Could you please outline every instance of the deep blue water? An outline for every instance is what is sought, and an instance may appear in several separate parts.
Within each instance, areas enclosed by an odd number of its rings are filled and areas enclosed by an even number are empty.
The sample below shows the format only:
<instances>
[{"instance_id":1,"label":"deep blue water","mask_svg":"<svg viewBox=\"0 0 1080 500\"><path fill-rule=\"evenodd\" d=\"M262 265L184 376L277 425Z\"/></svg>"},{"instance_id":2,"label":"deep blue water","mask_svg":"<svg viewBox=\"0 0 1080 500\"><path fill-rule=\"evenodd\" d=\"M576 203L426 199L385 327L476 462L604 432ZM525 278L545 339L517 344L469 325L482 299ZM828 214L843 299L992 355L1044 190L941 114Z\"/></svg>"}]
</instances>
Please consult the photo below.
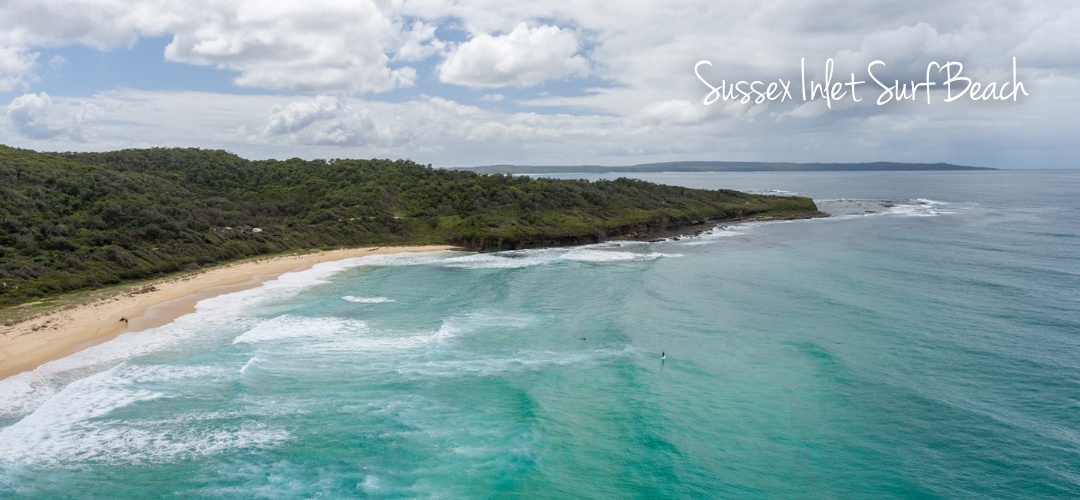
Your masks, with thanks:
<instances>
[{"instance_id":1,"label":"deep blue water","mask_svg":"<svg viewBox=\"0 0 1080 500\"><path fill-rule=\"evenodd\" d=\"M454 252L376 257L322 265L251 290L202 302L197 313L168 326L118 339L0 383L0 497L65 498L194 497L855 498L1080 498L1080 199L1080 172L1005 172L664 174L642 175L647 180L698 187L790 192L814 197L831 219L725 226L693 238L487 254Z\"/></svg>"}]
</instances>

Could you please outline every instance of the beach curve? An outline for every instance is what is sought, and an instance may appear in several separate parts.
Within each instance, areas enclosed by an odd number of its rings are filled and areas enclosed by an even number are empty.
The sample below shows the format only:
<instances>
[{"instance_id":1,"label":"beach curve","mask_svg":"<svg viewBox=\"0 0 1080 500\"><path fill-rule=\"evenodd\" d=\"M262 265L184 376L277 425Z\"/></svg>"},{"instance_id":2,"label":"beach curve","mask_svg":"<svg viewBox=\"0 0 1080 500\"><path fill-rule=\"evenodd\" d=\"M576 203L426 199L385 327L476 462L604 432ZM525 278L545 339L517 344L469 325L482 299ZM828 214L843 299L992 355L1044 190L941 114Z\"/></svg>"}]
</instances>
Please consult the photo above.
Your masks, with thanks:
<instances>
[{"instance_id":1,"label":"beach curve","mask_svg":"<svg viewBox=\"0 0 1080 500\"><path fill-rule=\"evenodd\" d=\"M303 270L316 264L372 255L452 250L460 248L444 245L347 248L264 257L218 266L190 274L153 281L135 289L47 313L9 325L0 326L0 380L34 369L49 362L105 342L123 333L142 331L167 324L182 316L195 311L195 304L206 298L253 288L284 273Z\"/></svg>"}]
</instances>

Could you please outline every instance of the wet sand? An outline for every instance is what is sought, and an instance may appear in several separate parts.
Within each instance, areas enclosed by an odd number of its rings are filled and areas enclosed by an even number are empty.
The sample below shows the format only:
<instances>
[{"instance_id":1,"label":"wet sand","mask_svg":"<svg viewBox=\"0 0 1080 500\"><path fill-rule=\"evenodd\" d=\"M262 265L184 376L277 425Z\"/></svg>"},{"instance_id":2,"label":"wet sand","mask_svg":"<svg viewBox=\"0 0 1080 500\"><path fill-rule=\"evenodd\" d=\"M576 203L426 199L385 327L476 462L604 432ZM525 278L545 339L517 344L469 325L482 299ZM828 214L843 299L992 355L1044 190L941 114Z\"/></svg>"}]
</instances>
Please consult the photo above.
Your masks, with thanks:
<instances>
[{"instance_id":1,"label":"wet sand","mask_svg":"<svg viewBox=\"0 0 1080 500\"><path fill-rule=\"evenodd\" d=\"M449 246L415 246L411 247L375 247L344 249L279 256L252 260L212 268L188 275L151 282L137 289L43 315L9 326L0 326L0 379L9 377L106 341L126 332L141 331L170 323L179 317L195 311L195 306L200 300L227 293L253 288L284 273L306 269L318 263L379 254L438 251L456 249Z\"/></svg>"}]
</instances>

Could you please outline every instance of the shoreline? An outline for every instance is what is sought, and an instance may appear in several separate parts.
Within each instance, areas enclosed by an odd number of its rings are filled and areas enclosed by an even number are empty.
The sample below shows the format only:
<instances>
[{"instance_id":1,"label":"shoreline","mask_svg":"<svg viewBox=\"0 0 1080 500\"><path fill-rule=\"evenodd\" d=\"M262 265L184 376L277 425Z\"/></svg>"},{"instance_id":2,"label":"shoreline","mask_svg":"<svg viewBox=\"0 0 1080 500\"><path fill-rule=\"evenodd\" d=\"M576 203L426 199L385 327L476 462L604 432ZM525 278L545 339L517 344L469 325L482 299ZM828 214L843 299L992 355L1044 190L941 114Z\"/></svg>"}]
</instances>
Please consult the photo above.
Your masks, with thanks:
<instances>
[{"instance_id":1,"label":"shoreline","mask_svg":"<svg viewBox=\"0 0 1080 500\"><path fill-rule=\"evenodd\" d=\"M258 258L211 268L191 274L152 281L137 289L121 292L96 300L49 312L0 328L0 380L25 372L31 371L42 365L107 341L127 332L137 332L169 324L182 316L195 311L195 305L201 300L225 294L254 288L285 273L307 269L316 264L372 255L457 250L461 247L442 245L365 247L331 250ZM120 321L121 316L127 318L127 323Z\"/></svg>"}]
</instances>

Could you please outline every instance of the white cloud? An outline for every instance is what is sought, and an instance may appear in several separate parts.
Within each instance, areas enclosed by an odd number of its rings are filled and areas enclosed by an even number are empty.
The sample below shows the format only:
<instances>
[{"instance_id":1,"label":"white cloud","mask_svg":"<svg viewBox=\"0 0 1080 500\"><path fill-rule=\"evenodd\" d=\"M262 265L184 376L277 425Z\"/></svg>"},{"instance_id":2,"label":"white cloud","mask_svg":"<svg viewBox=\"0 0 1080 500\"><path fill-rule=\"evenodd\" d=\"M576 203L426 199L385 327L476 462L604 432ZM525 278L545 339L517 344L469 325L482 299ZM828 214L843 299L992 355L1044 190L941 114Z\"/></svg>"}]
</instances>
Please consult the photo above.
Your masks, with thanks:
<instances>
[{"instance_id":1,"label":"white cloud","mask_svg":"<svg viewBox=\"0 0 1080 500\"><path fill-rule=\"evenodd\" d=\"M156 0L133 2L118 0L42 0L5 2L0 20L0 45L25 47L42 46L46 47L79 44L102 50L134 45L141 36L152 36L161 34L174 27L183 20L184 14L167 0Z\"/></svg>"},{"instance_id":2,"label":"white cloud","mask_svg":"<svg viewBox=\"0 0 1080 500\"><path fill-rule=\"evenodd\" d=\"M21 49L4 47L0 46L0 91L8 91L25 86L37 78L32 72L39 54Z\"/></svg>"},{"instance_id":3,"label":"white cloud","mask_svg":"<svg viewBox=\"0 0 1080 500\"><path fill-rule=\"evenodd\" d=\"M166 0L131 3L119 0L81 1L77 0L5 1L0 8L0 91L24 87L39 80L37 73L38 49L78 44L102 50L134 45L140 37L158 35L173 26L179 17ZM58 60L54 58L48 62L53 66Z\"/></svg>"},{"instance_id":4,"label":"white cloud","mask_svg":"<svg viewBox=\"0 0 1080 500\"><path fill-rule=\"evenodd\" d=\"M572 31L553 26L528 27L527 23L520 23L508 34L497 36L480 34L453 49L439 68L439 77L442 82L478 88L536 85L548 80L587 73L588 67L586 60L578 54L579 44Z\"/></svg>"},{"instance_id":5,"label":"white cloud","mask_svg":"<svg viewBox=\"0 0 1080 500\"><path fill-rule=\"evenodd\" d=\"M96 106L83 104L63 107L55 105L51 97L46 93L36 94L25 94L12 100L7 107L6 113L17 133L30 139L43 140L60 138L80 143L86 139L86 131L82 128L86 122L93 119L99 110Z\"/></svg>"},{"instance_id":6,"label":"white cloud","mask_svg":"<svg viewBox=\"0 0 1080 500\"><path fill-rule=\"evenodd\" d=\"M937 2L929 0L717 2L705 0L629 0L613 8L610 2L479 0L316 0L289 3L252 0L140 0L21 0L0 5L0 91L28 92L6 107L7 120L0 120L0 142L97 149L165 145L222 147L252 156L403 156L449 165L495 162L630 162L711 157L772 160L928 159L999 166L1024 155L1068 157L1066 131L1076 129L1080 103L1069 97L1080 83L1080 11L1068 1ZM700 105L707 90L693 75L694 62L706 58L714 63L712 78L776 80L799 78L799 58L806 58L809 76L820 80L826 58L834 57L839 75L864 70L867 62L879 58L888 64L887 78L921 78L929 59L962 59L966 75L1000 81L1009 75L1013 55L1030 96L1021 102L876 107L872 87L859 105L790 102L758 105ZM33 85L47 78L54 48L78 44L107 51L130 46L149 35L172 38L165 55L171 62L220 68L234 73L237 86L277 91L275 95L115 90L91 98L99 112L79 118L80 100L45 94ZM54 70L58 75L80 65L75 60ZM445 84L497 91L471 93Z\"/></svg>"},{"instance_id":7,"label":"white cloud","mask_svg":"<svg viewBox=\"0 0 1080 500\"><path fill-rule=\"evenodd\" d=\"M393 59L405 61L420 61L443 51L446 44L435 36L436 26L425 23L421 21L415 21L409 31L403 32L400 38L400 46L395 53Z\"/></svg>"},{"instance_id":8,"label":"white cloud","mask_svg":"<svg viewBox=\"0 0 1080 500\"><path fill-rule=\"evenodd\" d=\"M415 80L415 69L408 67L390 68L387 53L404 45L407 59L423 55L424 29L410 38L402 34L391 19L370 0L348 1L266 2L255 0L244 0L211 10L200 22L176 33L165 54L170 61L216 66L239 72L235 83L240 86L315 93L331 91L356 92L379 92L402 86L412 86Z\"/></svg>"},{"instance_id":9,"label":"white cloud","mask_svg":"<svg viewBox=\"0 0 1080 500\"><path fill-rule=\"evenodd\" d=\"M697 159L781 161L943 161L984 166L1065 166L1057 157L1062 144L1071 144L1080 99L1054 97L1069 95L1076 81L1057 76L1026 104L1011 105L1005 110L976 104L964 107L912 105L863 117L828 109L816 118L791 116L785 120L745 115L737 109L709 111L718 115L694 122L693 108L684 103L663 103L631 117L590 114L508 112L466 105L441 97L420 97L400 103L348 97L292 97L185 92L112 91L79 101L55 99L51 105L37 106L44 96L23 99L21 112L36 118L42 107L51 108L57 117L80 106L100 110L93 121L92 142L78 143L66 133L42 139L63 129L56 121L45 121L37 140L15 132L14 120L0 120L0 142L19 147L53 150L103 150L150 146L220 148L251 158L359 158L370 157L407 158L441 167L504 163L539 164L620 164ZM979 133L958 135L954 131L974 128Z\"/></svg>"},{"instance_id":10,"label":"white cloud","mask_svg":"<svg viewBox=\"0 0 1080 500\"><path fill-rule=\"evenodd\" d=\"M68 63L67 59L62 56L58 55L54 55L49 58L48 65L51 69L58 69L64 66Z\"/></svg>"},{"instance_id":11,"label":"white cloud","mask_svg":"<svg viewBox=\"0 0 1080 500\"><path fill-rule=\"evenodd\" d=\"M265 141L284 141L291 144L360 146L380 142L379 128L367 110L354 110L340 98L321 96L311 100L294 102L283 107L275 106L266 124L254 140Z\"/></svg>"},{"instance_id":12,"label":"white cloud","mask_svg":"<svg viewBox=\"0 0 1080 500\"><path fill-rule=\"evenodd\" d=\"M643 122L666 125L679 125L700 123L707 118L709 109L699 103L685 100L670 100L650 104L644 108L635 117Z\"/></svg>"},{"instance_id":13,"label":"white cloud","mask_svg":"<svg viewBox=\"0 0 1080 500\"><path fill-rule=\"evenodd\" d=\"M1029 65L1059 73L1077 74L1080 70L1080 32L1077 28L1077 22L1080 18L1080 9L1075 7L1055 12L1053 16L1035 22L1030 32L1017 46L1014 54L1022 64Z\"/></svg>"},{"instance_id":14,"label":"white cloud","mask_svg":"<svg viewBox=\"0 0 1080 500\"><path fill-rule=\"evenodd\" d=\"M299 92L377 92L415 84L415 68L390 65L391 61L418 61L438 53L444 48L432 25L414 20L407 29L393 5L378 5L372 0L311 0L303 2L267 2L259 0L194 0L186 2L155 0L132 3L119 0L49 0L36 2L12 2L0 7L0 90L7 90L34 80L34 47L56 47L78 44L104 51L134 46L141 37L168 35L173 37L164 54L169 61L218 67L239 73L234 82L239 86Z\"/></svg>"}]
</instances>

